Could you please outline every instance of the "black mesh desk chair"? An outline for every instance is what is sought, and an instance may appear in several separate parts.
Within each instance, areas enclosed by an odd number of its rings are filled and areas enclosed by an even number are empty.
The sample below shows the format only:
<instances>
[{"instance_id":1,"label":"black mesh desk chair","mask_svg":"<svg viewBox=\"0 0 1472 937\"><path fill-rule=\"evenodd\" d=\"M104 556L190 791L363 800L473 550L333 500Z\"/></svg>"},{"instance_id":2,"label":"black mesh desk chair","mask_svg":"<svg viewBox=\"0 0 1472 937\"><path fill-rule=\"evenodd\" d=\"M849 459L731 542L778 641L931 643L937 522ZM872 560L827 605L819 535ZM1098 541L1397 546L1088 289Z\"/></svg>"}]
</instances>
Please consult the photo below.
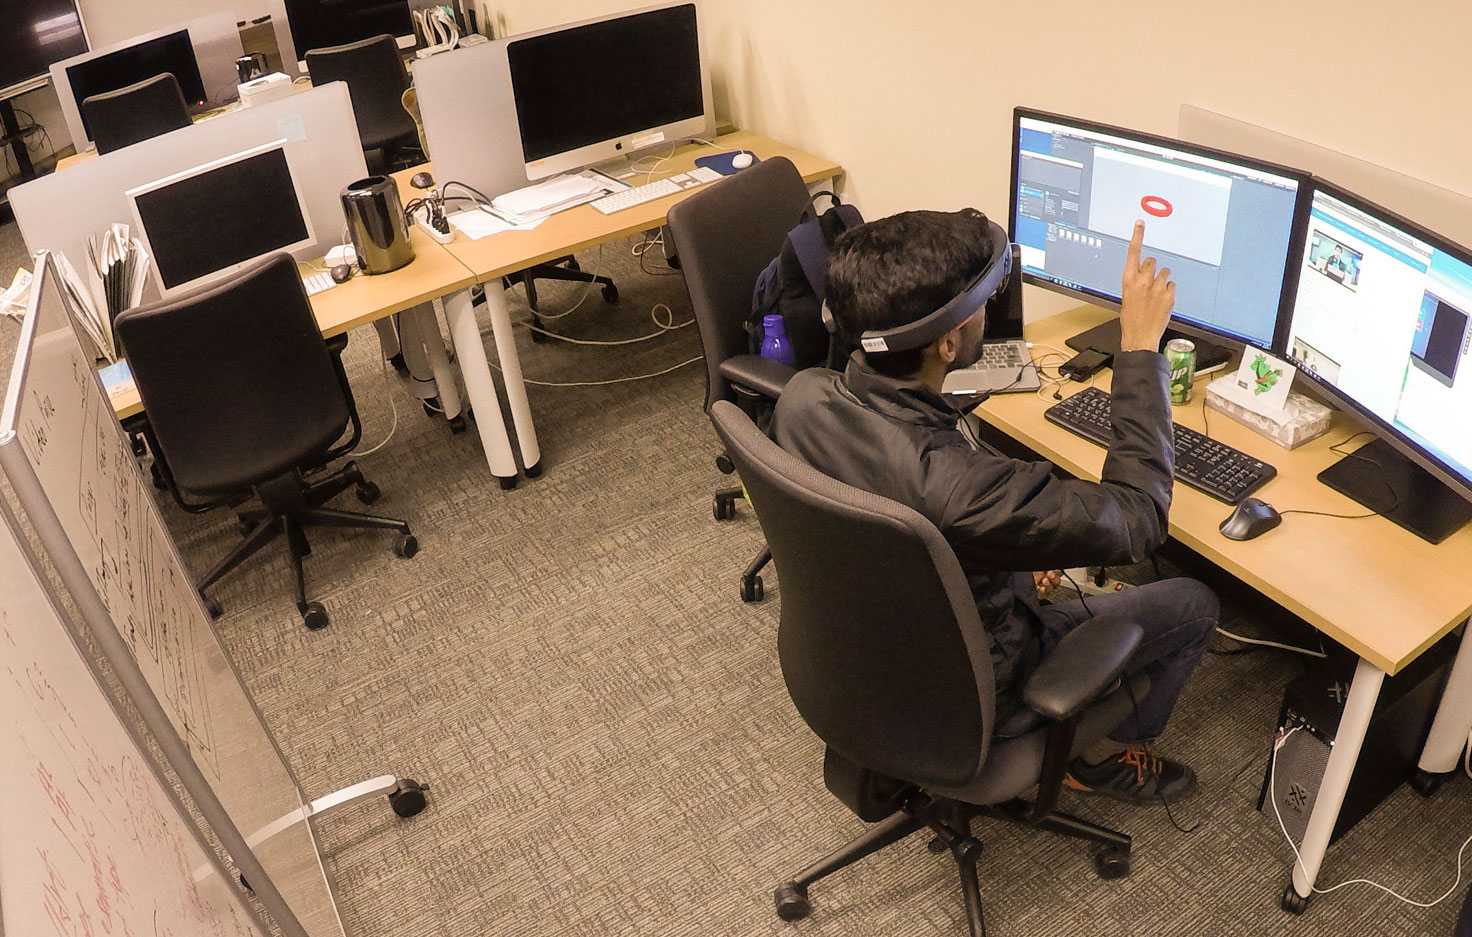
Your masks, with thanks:
<instances>
[{"instance_id":1,"label":"black mesh desk chair","mask_svg":"<svg viewBox=\"0 0 1472 937\"><path fill-rule=\"evenodd\" d=\"M949 545L931 522L905 506L837 482L778 448L732 403L717 401L711 419L752 498L778 572L782 598L778 646L783 675L797 711L827 746L823 773L829 790L863 820L875 824L861 836L796 875L776 890L777 913L790 921L810 914L808 889L814 882L923 828L933 832L932 852L949 850L957 862L972 935L985 934L975 863L981 847L970 831L973 817L987 816L1101 843L1095 869L1107 879L1129 872L1130 837L1054 811L1070 758L1115 727L1149 686L1144 678L1130 678L1127 689L1118 680L1142 634L1137 623L1099 616L1067 636L1030 676L1022 696L1039 717L1039 728L1007 742L993 740L995 697L988 642L963 573ZM1036 786L1031 804L1021 797Z\"/></svg>"},{"instance_id":2,"label":"black mesh desk chair","mask_svg":"<svg viewBox=\"0 0 1472 937\"><path fill-rule=\"evenodd\" d=\"M165 72L142 81L113 91L89 96L82 101L81 111L99 156L162 134L191 126L192 120L178 82L173 74Z\"/></svg>"},{"instance_id":3,"label":"black mesh desk chair","mask_svg":"<svg viewBox=\"0 0 1472 937\"><path fill-rule=\"evenodd\" d=\"M394 38L386 34L339 46L308 50L304 56L313 84L318 86L337 81L344 81L348 86L362 147L367 157L370 172L384 172L399 161L406 166L423 160L416 123L402 104L403 93L410 87L410 78Z\"/></svg>"},{"instance_id":4,"label":"black mesh desk chair","mask_svg":"<svg viewBox=\"0 0 1472 937\"><path fill-rule=\"evenodd\" d=\"M352 462L309 484L301 469L321 466L343 450L333 446L350 426L352 405L314 318L296 264L288 254L278 254L215 286L121 313L115 322L151 426L151 436L167 462L174 485L217 502L254 494L262 506L240 512L246 539L197 583L201 592L280 534L286 534L293 568L298 609L309 629L328 624L325 607L306 598L302 559L311 552L303 528L310 525L398 530L394 552L411 558L419 548L405 521L338 510L322 505L351 486L366 504L380 494Z\"/></svg>"},{"instance_id":5,"label":"black mesh desk chair","mask_svg":"<svg viewBox=\"0 0 1472 937\"><path fill-rule=\"evenodd\" d=\"M707 371L705 410L718 400L735 401L757 421L764 421L794 370L790 367L749 352L745 324L751 312L753 287L759 274L779 252L789 230L799 222L810 201L806 185L792 162L780 157L764 161L704 189L670 208L668 224L689 292ZM742 575L741 594L744 601L758 601L764 593L759 573L771 557L764 548ZM716 491L712 510L717 521L735 518L735 503L743 494L739 487ZM716 458L718 467L728 475L733 469L725 455Z\"/></svg>"}]
</instances>

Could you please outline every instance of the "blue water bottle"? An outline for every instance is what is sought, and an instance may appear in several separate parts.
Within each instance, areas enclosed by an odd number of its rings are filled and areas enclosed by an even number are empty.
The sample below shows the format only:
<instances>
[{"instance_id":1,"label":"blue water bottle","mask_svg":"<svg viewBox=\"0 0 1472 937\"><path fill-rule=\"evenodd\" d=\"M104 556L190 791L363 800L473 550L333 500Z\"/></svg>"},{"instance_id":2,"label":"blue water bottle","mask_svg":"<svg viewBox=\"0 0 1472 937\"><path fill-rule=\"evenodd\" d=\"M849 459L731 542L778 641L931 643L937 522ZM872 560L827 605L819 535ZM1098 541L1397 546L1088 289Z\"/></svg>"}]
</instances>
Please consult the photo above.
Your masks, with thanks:
<instances>
[{"instance_id":1,"label":"blue water bottle","mask_svg":"<svg viewBox=\"0 0 1472 937\"><path fill-rule=\"evenodd\" d=\"M781 314L771 314L763 316L763 340L760 347L760 356L777 361L791 366L795 365L795 356L793 348L785 333L784 321Z\"/></svg>"}]
</instances>

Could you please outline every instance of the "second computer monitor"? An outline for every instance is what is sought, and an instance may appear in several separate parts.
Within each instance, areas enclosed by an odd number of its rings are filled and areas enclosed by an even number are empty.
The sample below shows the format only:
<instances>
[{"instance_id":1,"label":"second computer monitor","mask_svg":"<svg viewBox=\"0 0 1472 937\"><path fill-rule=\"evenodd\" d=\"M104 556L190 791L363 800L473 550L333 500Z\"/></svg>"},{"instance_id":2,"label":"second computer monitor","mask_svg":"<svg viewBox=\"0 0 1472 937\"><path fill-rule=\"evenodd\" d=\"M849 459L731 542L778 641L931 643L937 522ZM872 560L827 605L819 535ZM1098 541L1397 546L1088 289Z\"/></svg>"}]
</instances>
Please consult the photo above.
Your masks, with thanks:
<instances>
[{"instance_id":1,"label":"second computer monitor","mask_svg":"<svg viewBox=\"0 0 1472 937\"><path fill-rule=\"evenodd\" d=\"M198 106L206 103L207 94L188 28L139 42L95 58L90 58L65 68L65 74L89 140L91 135L81 103L88 97L120 89L163 73L173 74L187 103Z\"/></svg>"},{"instance_id":2,"label":"second computer monitor","mask_svg":"<svg viewBox=\"0 0 1472 937\"><path fill-rule=\"evenodd\" d=\"M1302 177L1290 170L1143 133L1021 108L1015 110L1011 219L1011 236L1020 246L1024 274L1029 282L1110 305L1119 303L1124 259L1135 220L1145 220L1144 255L1169 268L1178 292L1172 323L1211 336L1268 348L1281 347L1280 313L1292 295L1285 281L1297 214L1306 210Z\"/></svg>"},{"instance_id":3,"label":"second computer monitor","mask_svg":"<svg viewBox=\"0 0 1472 937\"><path fill-rule=\"evenodd\" d=\"M539 179L663 144L709 133L711 112L708 70L701 53L695 3L681 3L580 23L505 40L512 88L528 178Z\"/></svg>"},{"instance_id":4,"label":"second computer monitor","mask_svg":"<svg viewBox=\"0 0 1472 937\"><path fill-rule=\"evenodd\" d=\"M126 192L142 240L151 257L155 278L165 296L221 279L254 260L281 251L296 252L314 244L314 237L300 189L295 184L284 148L286 140L278 140L158 180Z\"/></svg>"}]
</instances>

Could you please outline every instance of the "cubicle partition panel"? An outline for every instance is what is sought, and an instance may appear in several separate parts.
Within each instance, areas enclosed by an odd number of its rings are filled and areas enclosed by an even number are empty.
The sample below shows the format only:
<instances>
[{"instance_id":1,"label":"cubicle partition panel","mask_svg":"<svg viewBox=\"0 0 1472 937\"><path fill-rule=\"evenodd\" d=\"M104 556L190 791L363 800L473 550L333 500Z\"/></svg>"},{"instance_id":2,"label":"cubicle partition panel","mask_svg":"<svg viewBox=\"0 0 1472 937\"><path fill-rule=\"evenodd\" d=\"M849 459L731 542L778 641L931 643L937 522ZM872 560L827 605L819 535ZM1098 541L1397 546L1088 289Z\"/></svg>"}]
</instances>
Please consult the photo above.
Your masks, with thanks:
<instances>
[{"instance_id":1,"label":"cubicle partition panel","mask_svg":"<svg viewBox=\"0 0 1472 937\"><path fill-rule=\"evenodd\" d=\"M7 754L7 786L0 804L0 933L20 935L77 934L208 934L214 937L265 937L265 932L171 790L142 753L143 746L103 693L83 649L71 642L61 608L9 509L0 501L0 714L0 750Z\"/></svg>"},{"instance_id":2,"label":"cubicle partition panel","mask_svg":"<svg viewBox=\"0 0 1472 937\"><path fill-rule=\"evenodd\" d=\"M318 258L343 239L344 219L339 196L344 186L368 174L346 84L334 83L279 100L225 114L84 162L9 190L8 196L28 250L61 252L81 271L87 261L87 239L132 218L125 194L128 190L259 145L285 138L287 158L306 205L317 241L297 251L298 259Z\"/></svg>"},{"instance_id":3,"label":"cubicle partition panel","mask_svg":"<svg viewBox=\"0 0 1472 937\"><path fill-rule=\"evenodd\" d=\"M1459 244L1472 246L1472 197L1433 184L1344 153L1200 107L1187 104L1180 107L1178 133L1182 139L1304 170L1390 209Z\"/></svg>"},{"instance_id":4,"label":"cubicle partition panel","mask_svg":"<svg viewBox=\"0 0 1472 937\"><path fill-rule=\"evenodd\" d=\"M488 43L433 56L416 64L414 78L426 141L438 182L456 181L472 186L491 199L529 184L515 106L506 48L503 43ZM465 94L467 88L477 88L476 94Z\"/></svg>"},{"instance_id":5,"label":"cubicle partition panel","mask_svg":"<svg viewBox=\"0 0 1472 937\"><path fill-rule=\"evenodd\" d=\"M262 830L276 831L252 842L251 850L289 907L311 937L341 937L343 931L310 821L282 825L282 817L308 816L305 797L239 678L167 530L149 484L139 468L75 326L52 259L44 252L37 255L34 285L15 364L0 416L0 466L102 653L119 675L136 674L137 681L119 680L145 717L153 704L163 725L149 724L154 735L182 740L177 756L164 752L197 804L217 798L224 815L214 826L231 855L231 835L241 846ZM206 791L188 785L192 772Z\"/></svg>"}]
</instances>

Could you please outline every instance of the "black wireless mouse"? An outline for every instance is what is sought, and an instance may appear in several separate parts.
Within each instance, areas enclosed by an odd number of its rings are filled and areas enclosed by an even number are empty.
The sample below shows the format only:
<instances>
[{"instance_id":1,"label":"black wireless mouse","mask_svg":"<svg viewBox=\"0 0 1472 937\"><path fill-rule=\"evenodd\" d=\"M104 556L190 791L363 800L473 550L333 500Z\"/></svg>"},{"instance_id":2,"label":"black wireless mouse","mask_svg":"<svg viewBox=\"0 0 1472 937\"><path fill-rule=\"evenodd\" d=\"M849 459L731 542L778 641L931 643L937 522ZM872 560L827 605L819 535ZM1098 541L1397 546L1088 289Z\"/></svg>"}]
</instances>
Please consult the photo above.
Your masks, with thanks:
<instances>
[{"instance_id":1,"label":"black wireless mouse","mask_svg":"<svg viewBox=\"0 0 1472 937\"><path fill-rule=\"evenodd\" d=\"M1270 505L1259 499L1250 497L1243 500L1227 518L1219 526L1220 532L1227 538L1240 541L1253 539L1281 525L1281 515Z\"/></svg>"},{"instance_id":2,"label":"black wireless mouse","mask_svg":"<svg viewBox=\"0 0 1472 937\"><path fill-rule=\"evenodd\" d=\"M417 189L427 189L434 186L434 180L432 176L429 172L422 171L416 173L411 177L410 182L411 186Z\"/></svg>"},{"instance_id":3,"label":"black wireless mouse","mask_svg":"<svg viewBox=\"0 0 1472 937\"><path fill-rule=\"evenodd\" d=\"M350 279L353 274L353 268L347 264L340 264L331 268L330 275L335 282L340 284Z\"/></svg>"}]
</instances>

